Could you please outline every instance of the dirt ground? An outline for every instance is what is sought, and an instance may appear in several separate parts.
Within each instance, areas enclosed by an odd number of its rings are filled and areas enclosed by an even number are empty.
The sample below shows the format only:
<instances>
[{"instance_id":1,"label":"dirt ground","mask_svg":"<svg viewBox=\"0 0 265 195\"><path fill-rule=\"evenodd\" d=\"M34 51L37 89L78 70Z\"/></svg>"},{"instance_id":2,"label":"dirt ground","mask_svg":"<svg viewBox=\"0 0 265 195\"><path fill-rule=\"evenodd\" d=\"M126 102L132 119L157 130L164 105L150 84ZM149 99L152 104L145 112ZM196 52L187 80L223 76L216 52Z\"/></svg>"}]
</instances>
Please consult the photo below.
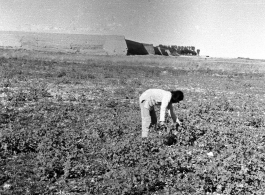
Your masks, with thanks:
<instances>
[{"instance_id":1,"label":"dirt ground","mask_svg":"<svg viewBox=\"0 0 265 195\"><path fill-rule=\"evenodd\" d=\"M262 72L263 61L248 61L244 59L211 59L184 57L135 56L131 57L107 56L102 57L94 56L65 56L65 54L31 54L22 58L24 50L20 52L22 56L14 58L17 53L0 59L0 140L0 166L0 194L123 194L212 194L262 194L265 188L264 153L265 149L264 145L265 109L264 103L265 93L265 76ZM173 107L177 114L183 121L183 125L178 131L176 137L168 137L150 128L150 139L145 142L141 139L141 119L138 99L140 94L148 88L179 89L184 92L184 101ZM236 71L241 67L249 72ZM166 122L169 128L171 121ZM155 108L158 116L159 108Z\"/></svg>"}]
</instances>

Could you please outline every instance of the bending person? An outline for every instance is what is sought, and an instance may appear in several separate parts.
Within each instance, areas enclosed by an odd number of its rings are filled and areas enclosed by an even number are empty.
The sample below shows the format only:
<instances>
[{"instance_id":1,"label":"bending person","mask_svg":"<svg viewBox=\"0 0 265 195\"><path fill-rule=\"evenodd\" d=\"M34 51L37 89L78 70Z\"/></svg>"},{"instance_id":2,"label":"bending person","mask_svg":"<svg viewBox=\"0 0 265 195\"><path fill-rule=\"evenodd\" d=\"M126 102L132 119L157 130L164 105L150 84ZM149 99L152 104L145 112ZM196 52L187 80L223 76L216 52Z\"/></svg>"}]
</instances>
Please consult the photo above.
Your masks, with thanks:
<instances>
[{"instance_id":1,"label":"bending person","mask_svg":"<svg viewBox=\"0 0 265 195\"><path fill-rule=\"evenodd\" d=\"M184 96L182 91L176 90L178 91L168 91L160 89L149 89L142 93L142 94L139 99L140 101L141 114L142 122L142 137L147 137L148 135L149 130L152 125L156 125L157 121L157 119L154 107L156 105L161 105L160 112L160 121L159 121L161 125L164 125L165 121L165 116L167 109L169 113L169 115L173 120L174 123L179 123L180 125L180 122L178 118L175 114L173 110L172 104L183 100Z\"/></svg>"}]
</instances>

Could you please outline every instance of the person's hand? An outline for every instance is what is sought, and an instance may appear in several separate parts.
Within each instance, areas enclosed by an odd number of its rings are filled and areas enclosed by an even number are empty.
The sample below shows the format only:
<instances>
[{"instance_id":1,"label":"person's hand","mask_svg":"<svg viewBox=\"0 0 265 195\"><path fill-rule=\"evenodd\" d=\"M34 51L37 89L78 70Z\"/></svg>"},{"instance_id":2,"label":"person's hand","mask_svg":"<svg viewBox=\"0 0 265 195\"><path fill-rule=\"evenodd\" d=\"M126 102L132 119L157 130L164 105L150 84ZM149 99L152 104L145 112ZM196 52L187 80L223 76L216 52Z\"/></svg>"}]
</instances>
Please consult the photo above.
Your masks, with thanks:
<instances>
[{"instance_id":1,"label":"person's hand","mask_svg":"<svg viewBox=\"0 0 265 195\"><path fill-rule=\"evenodd\" d=\"M182 126L182 121L180 121L177 117L176 123L178 126Z\"/></svg>"},{"instance_id":2,"label":"person's hand","mask_svg":"<svg viewBox=\"0 0 265 195\"><path fill-rule=\"evenodd\" d=\"M164 124L165 126L165 122L163 121L159 121L159 125L163 126Z\"/></svg>"},{"instance_id":3,"label":"person's hand","mask_svg":"<svg viewBox=\"0 0 265 195\"><path fill-rule=\"evenodd\" d=\"M181 127L182 125L182 120L181 122L178 118L176 121L176 127Z\"/></svg>"}]
</instances>

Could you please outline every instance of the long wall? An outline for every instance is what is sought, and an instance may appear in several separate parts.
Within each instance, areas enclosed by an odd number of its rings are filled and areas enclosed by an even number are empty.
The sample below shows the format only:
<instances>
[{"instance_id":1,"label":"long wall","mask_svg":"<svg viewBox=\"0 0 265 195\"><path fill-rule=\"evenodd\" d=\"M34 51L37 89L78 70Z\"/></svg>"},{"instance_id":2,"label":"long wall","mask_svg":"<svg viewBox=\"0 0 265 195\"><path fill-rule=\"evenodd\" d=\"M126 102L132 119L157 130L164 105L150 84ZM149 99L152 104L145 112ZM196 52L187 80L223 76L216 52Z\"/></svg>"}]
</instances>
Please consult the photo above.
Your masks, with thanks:
<instances>
[{"instance_id":1,"label":"long wall","mask_svg":"<svg viewBox=\"0 0 265 195\"><path fill-rule=\"evenodd\" d=\"M96 35L74 34L45 33L28 32L10 31L0 31L0 47L3 48L26 49L26 50L41 51L63 52L78 53L92 55L127 55L127 47L124 36L112 35Z\"/></svg>"}]
</instances>

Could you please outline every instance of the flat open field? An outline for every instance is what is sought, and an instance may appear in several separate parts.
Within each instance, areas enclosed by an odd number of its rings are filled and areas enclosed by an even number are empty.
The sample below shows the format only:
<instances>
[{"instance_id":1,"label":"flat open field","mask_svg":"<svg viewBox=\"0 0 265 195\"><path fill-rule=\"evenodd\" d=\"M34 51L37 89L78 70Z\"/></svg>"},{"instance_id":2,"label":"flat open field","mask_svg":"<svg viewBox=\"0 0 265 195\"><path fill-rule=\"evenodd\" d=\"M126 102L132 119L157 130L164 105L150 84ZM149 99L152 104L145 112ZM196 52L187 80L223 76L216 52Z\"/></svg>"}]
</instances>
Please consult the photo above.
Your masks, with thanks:
<instances>
[{"instance_id":1,"label":"flat open field","mask_svg":"<svg viewBox=\"0 0 265 195\"><path fill-rule=\"evenodd\" d=\"M22 50L20 55L10 52L4 53L0 61L0 194L113 194L136 195L152 194L156 195L203 194L264 194L265 188L265 125L264 121L265 109L264 101L265 89L264 62L239 59L224 59L147 57L78 57L63 55L33 54L25 55ZM176 135L169 135L160 128L157 132L151 129L150 139L143 141L141 137L141 120L138 99L139 95L148 88L177 89L183 90L186 99L174 107L175 111L183 121L183 126L176 129ZM170 119L167 122L168 128L173 128Z\"/></svg>"}]
</instances>

